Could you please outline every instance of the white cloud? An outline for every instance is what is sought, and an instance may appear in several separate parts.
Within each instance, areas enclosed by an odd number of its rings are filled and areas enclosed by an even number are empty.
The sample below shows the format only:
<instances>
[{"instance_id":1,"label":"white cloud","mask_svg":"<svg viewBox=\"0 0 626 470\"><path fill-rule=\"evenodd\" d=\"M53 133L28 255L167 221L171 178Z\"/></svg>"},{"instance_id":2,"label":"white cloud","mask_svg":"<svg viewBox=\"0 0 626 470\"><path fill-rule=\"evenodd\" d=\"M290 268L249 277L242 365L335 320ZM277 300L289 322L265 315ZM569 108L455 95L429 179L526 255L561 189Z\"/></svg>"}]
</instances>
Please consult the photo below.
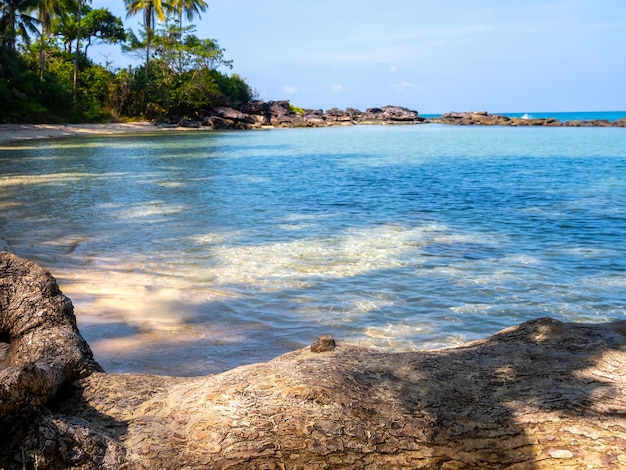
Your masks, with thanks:
<instances>
[{"instance_id":1,"label":"white cloud","mask_svg":"<svg viewBox=\"0 0 626 470\"><path fill-rule=\"evenodd\" d=\"M340 84L331 84L331 90L336 93L339 93L343 91L343 86Z\"/></svg>"},{"instance_id":2,"label":"white cloud","mask_svg":"<svg viewBox=\"0 0 626 470\"><path fill-rule=\"evenodd\" d=\"M290 85L287 85L283 87L283 92L288 95L292 95L297 94L298 90L298 88L294 86Z\"/></svg>"}]
</instances>

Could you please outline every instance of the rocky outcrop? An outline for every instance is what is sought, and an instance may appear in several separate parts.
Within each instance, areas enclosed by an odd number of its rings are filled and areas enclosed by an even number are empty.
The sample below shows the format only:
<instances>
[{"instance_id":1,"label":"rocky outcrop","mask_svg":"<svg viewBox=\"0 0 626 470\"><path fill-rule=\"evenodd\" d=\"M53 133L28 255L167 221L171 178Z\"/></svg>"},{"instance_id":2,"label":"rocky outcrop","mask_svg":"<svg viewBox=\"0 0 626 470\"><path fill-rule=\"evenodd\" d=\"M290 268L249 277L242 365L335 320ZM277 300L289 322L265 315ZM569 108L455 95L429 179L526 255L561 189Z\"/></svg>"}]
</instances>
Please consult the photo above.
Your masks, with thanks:
<instances>
[{"instance_id":1,"label":"rocky outcrop","mask_svg":"<svg viewBox=\"0 0 626 470\"><path fill-rule=\"evenodd\" d=\"M487 125L510 126L536 126L559 127L626 127L626 118L616 121L599 120L579 121L560 121L554 118L543 118L539 119L533 118L523 118L511 117L500 115L493 115L481 110L481 112L451 112L445 113L439 118L428 119L428 122L456 125Z\"/></svg>"},{"instance_id":2,"label":"rocky outcrop","mask_svg":"<svg viewBox=\"0 0 626 470\"><path fill-rule=\"evenodd\" d=\"M560 121L554 118L529 119L490 114L486 111L472 112L447 112L436 118L422 118L417 111L398 106L385 106L381 108L368 108L365 112L352 108L340 109L335 107L324 111L320 109L308 109L293 111L288 100L272 101L252 100L242 106L240 111L227 107L217 107L201 120L190 120L172 116L165 122L158 122L157 125L163 127L179 127L213 129L255 129L267 127L316 127L366 125L434 123L456 125L527 126L576 127L626 127L626 118L616 121L599 120L581 121Z\"/></svg>"},{"instance_id":3,"label":"rocky outcrop","mask_svg":"<svg viewBox=\"0 0 626 470\"><path fill-rule=\"evenodd\" d=\"M0 468L41 468L132 468L353 469L426 468L589 469L624 468L626 464L626 320L596 325L562 323L545 317L513 327L491 337L454 348L432 351L394 353L342 344L325 335L309 347L279 357L266 363L243 366L215 376L189 378L99 373L83 344L71 336L81 369L92 375L70 374L54 400L46 403L33 421L21 421L15 414L3 415L5 422L20 422L8 439L0 440ZM2 298L30 305L30 316L49 306L47 298L60 296L54 288L43 291L37 285L51 285L49 275L28 262L3 254L3 269L12 272L2 286ZM39 298L26 291L5 290L14 282L24 284L19 273L23 273L43 296ZM61 300L58 312L70 313ZM20 302L13 293L34 301ZM7 315L5 299L0 314Z\"/></svg>"},{"instance_id":4,"label":"rocky outcrop","mask_svg":"<svg viewBox=\"0 0 626 470\"><path fill-rule=\"evenodd\" d=\"M292 108L287 100L265 102L261 100L253 100L246 103L238 110L227 107L215 107L202 119L198 121L192 121L173 116L166 122L156 123L162 127L202 127L206 129L251 129L267 127L323 127L341 125L376 124L414 124L421 123L426 120L419 116L417 111L397 106L387 106L380 108L370 108L365 112L352 108L343 109L333 108L326 111L319 109L301 109Z\"/></svg>"}]
</instances>

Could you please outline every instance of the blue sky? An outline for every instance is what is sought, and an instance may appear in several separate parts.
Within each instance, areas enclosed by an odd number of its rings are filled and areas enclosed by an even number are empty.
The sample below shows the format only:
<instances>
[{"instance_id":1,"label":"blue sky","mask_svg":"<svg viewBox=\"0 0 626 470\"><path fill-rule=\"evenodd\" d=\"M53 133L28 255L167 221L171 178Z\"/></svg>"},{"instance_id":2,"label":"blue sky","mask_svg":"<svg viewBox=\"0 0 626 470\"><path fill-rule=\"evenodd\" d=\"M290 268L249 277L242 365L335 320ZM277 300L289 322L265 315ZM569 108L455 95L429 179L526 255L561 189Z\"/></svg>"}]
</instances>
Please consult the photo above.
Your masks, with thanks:
<instances>
[{"instance_id":1,"label":"blue sky","mask_svg":"<svg viewBox=\"0 0 626 470\"><path fill-rule=\"evenodd\" d=\"M210 9L195 21L198 37L216 39L234 64L232 71L244 77L264 100L288 99L295 105L308 108L352 107L362 109L390 104L406 106L423 114L453 111L525 112L626 110L626 1L622 0L437 0L395 0L391 2L368 0L319 0L311 2L292 0L219 0L207 0ZM89 53L95 61L104 62L106 57L116 66L141 63L139 58L121 55L118 48L92 48ZM137 32L140 17L127 19L122 1L92 0L92 7L107 7Z\"/></svg>"}]
</instances>

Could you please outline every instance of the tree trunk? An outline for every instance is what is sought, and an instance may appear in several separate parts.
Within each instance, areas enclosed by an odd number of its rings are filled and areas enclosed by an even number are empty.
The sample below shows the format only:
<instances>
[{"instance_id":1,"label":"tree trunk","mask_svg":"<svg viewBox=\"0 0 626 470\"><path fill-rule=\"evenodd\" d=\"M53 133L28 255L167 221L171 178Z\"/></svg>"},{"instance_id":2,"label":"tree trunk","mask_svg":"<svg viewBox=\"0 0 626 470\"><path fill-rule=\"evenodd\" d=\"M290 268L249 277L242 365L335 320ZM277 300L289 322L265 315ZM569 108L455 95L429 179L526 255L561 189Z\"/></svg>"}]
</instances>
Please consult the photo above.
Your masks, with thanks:
<instances>
[{"instance_id":1,"label":"tree trunk","mask_svg":"<svg viewBox=\"0 0 626 470\"><path fill-rule=\"evenodd\" d=\"M44 35L43 30L42 30L40 38L40 44L39 59L40 77L40 81L44 81L44 46L45 46Z\"/></svg>"},{"instance_id":2,"label":"tree trunk","mask_svg":"<svg viewBox=\"0 0 626 470\"><path fill-rule=\"evenodd\" d=\"M626 468L626 321L594 325L562 323L547 317L512 327L486 339L444 350L397 353L338 344L327 338L309 347L284 355L269 362L245 366L213 376L190 378L94 373L71 384L43 409L34 423L24 423L9 444L0 445L0 467L20 467L21 448L30 466L36 459L38 468L226 468L259 469L462 469L469 468L546 469L589 469Z\"/></svg>"},{"instance_id":3,"label":"tree trunk","mask_svg":"<svg viewBox=\"0 0 626 470\"><path fill-rule=\"evenodd\" d=\"M77 87L78 73L80 53L81 27L82 6L83 0L78 0L77 25L77 30L76 47L74 64L73 87L73 99L75 106L77 103Z\"/></svg>"}]
</instances>

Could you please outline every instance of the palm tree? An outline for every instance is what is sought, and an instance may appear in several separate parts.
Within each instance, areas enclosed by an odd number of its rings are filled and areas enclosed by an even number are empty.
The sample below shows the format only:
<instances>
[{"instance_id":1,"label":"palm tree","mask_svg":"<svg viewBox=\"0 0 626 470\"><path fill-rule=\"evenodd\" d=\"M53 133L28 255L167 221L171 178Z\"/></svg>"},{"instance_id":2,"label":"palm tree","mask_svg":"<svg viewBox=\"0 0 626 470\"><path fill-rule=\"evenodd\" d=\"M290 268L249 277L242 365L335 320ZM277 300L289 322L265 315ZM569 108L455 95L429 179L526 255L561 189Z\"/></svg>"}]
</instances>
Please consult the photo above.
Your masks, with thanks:
<instances>
[{"instance_id":1,"label":"palm tree","mask_svg":"<svg viewBox=\"0 0 626 470\"><path fill-rule=\"evenodd\" d=\"M182 29L183 14L185 14L188 21L191 21L196 14L200 19L200 13L206 11L209 5L203 0L171 0L167 7L168 11L178 14L179 26Z\"/></svg>"},{"instance_id":2,"label":"palm tree","mask_svg":"<svg viewBox=\"0 0 626 470\"><path fill-rule=\"evenodd\" d=\"M36 33L36 29L37 19L29 15L36 4L37 0L7 0L0 3L0 45L12 50L16 50L18 32L27 43L29 40L28 32Z\"/></svg>"},{"instance_id":3,"label":"palm tree","mask_svg":"<svg viewBox=\"0 0 626 470\"><path fill-rule=\"evenodd\" d=\"M38 20L40 24L40 49L39 53L40 69L40 80L43 81L44 67L44 59L45 37L50 35L51 29L51 19L59 12L68 7L68 5L62 5L60 0L37 0L35 7L35 9L38 13Z\"/></svg>"},{"instance_id":4,"label":"palm tree","mask_svg":"<svg viewBox=\"0 0 626 470\"><path fill-rule=\"evenodd\" d=\"M159 21L164 21L165 17L162 0L124 0L127 11L127 17L133 16L143 11L144 19L144 26L146 34L146 62L145 71L147 77L149 66L149 62L151 42L154 30L155 17Z\"/></svg>"},{"instance_id":5,"label":"palm tree","mask_svg":"<svg viewBox=\"0 0 626 470\"><path fill-rule=\"evenodd\" d=\"M182 25L183 19L183 14L185 14L188 21L192 21L193 17L197 14L198 18L200 18L200 13L206 11L208 4L203 0L171 0L167 5L167 11L178 15L178 26L180 29L180 44L183 45L183 29ZM182 72L182 46L179 55L179 68Z\"/></svg>"},{"instance_id":6,"label":"palm tree","mask_svg":"<svg viewBox=\"0 0 626 470\"><path fill-rule=\"evenodd\" d=\"M80 51L81 29L81 21L83 1L86 0L78 0L77 21L77 25L76 48L74 62L73 87L73 99L75 106L77 103L77 86Z\"/></svg>"}]
</instances>

